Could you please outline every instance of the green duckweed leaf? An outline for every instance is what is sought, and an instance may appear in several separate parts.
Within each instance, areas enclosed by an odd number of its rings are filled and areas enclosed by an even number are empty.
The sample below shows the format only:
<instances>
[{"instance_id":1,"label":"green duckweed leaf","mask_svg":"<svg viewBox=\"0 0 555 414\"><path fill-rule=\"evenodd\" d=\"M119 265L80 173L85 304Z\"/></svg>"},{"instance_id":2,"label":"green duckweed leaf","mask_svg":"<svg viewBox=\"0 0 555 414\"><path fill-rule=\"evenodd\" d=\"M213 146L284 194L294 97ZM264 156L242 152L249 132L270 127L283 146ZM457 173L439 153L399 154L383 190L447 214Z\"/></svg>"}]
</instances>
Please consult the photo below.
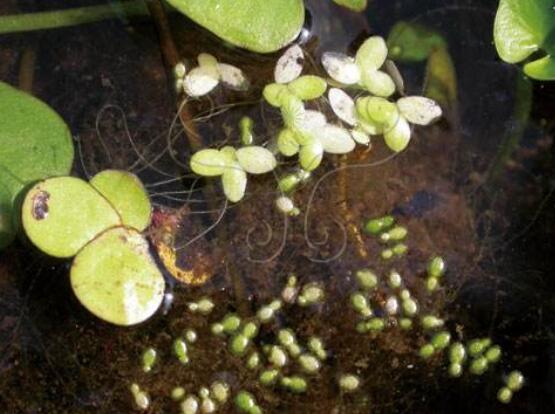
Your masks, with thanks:
<instances>
[{"instance_id":1,"label":"green duckweed leaf","mask_svg":"<svg viewBox=\"0 0 555 414\"><path fill-rule=\"evenodd\" d=\"M399 118L399 110L395 104L381 97L366 97L362 98L359 98L356 103L357 111L362 120L371 125L375 125L384 129L388 129L395 125Z\"/></svg>"},{"instance_id":2,"label":"green duckweed leaf","mask_svg":"<svg viewBox=\"0 0 555 414\"><path fill-rule=\"evenodd\" d=\"M56 177L39 182L30 189L26 195L22 207L22 222L24 230L29 238L39 249L52 256L65 258L74 256L82 247L103 231L114 226L121 225L121 220L118 214L106 199L88 183L80 179L72 177Z\"/></svg>"},{"instance_id":3,"label":"green duckweed leaf","mask_svg":"<svg viewBox=\"0 0 555 414\"><path fill-rule=\"evenodd\" d=\"M322 96L325 92L327 88L327 82L322 78L318 76L310 75L306 75L298 78L292 81L288 86L289 91L297 97L302 100L311 100L316 99Z\"/></svg>"},{"instance_id":4,"label":"green duckweed leaf","mask_svg":"<svg viewBox=\"0 0 555 414\"><path fill-rule=\"evenodd\" d=\"M392 95L395 91L395 84L390 76L386 73L375 69L369 68L361 71L361 83L362 87L372 94L376 96L383 97L388 97Z\"/></svg>"},{"instance_id":5,"label":"green duckweed leaf","mask_svg":"<svg viewBox=\"0 0 555 414\"><path fill-rule=\"evenodd\" d=\"M388 49L385 40L379 36L372 36L365 41L358 49L355 59L357 64L362 68L378 69L382 67L388 55Z\"/></svg>"},{"instance_id":6,"label":"green duckweed leaf","mask_svg":"<svg viewBox=\"0 0 555 414\"><path fill-rule=\"evenodd\" d=\"M303 122L305 115L305 108L302 101L294 95L290 94L285 94L282 99L281 113L283 120L284 124L288 127L294 128L299 126Z\"/></svg>"},{"instance_id":7,"label":"green duckweed leaf","mask_svg":"<svg viewBox=\"0 0 555 414\"><path fill-rule=\"evenodd\" d=\"M223 39L235 45L255 52L266 53L277 51L295 39L300 32L304 21L305 10L303 0L168 0L169 3L194 21Z\"/></svg>"},{"instance_id":8,"label":"green duckweed leaf","mask_svg":"<svg viewBox=\"0 0 555 414\"><path fill-rule=\"evenodd\" d=\"M11 194L4 185L0 183L0 250L4 248L11 243L14 238L16 233L12 215L13 213L13 208L11 200Z\"/></svg>"},{"instance_id":9,"label":"green duckweed leaf","mask_svg":"<svg viewBox=\"0 0 555 414\"><path fill-rule=\"evenodd\" d=\"M387 43L390 58L396 61L409 62L417 62L426 60L433 50L439 48L446 48L447 44L441 35L425 26L414 23L400 21L393 27L388 36Z\"/></svg>"},{"instance_id":10,"label":"green duckweed leaf","mask_svg":"<svg viewBox=\"0 0 555 414\"><path fill-rule=\"evenodd\" d=\"M223 174L226 163L226 156L216 149L203 149L192 155L190 162L190 166L193 172L201 176L210 177L219 176Z\"/></svg>"},{"instance_id":11,"label":"green duckweed leaf","mask_svg":"<svg viewBox=\"0 0 555 414\"><path fill-rule=\"evenodd\" d=\"M139 323L147 319L154 314L162 302L165 284L164 279L149 252L148 242L140 233L133 229L122 227L115 227L104 232L89 243L78 253L73 262L70 274L71 284L74 292L79 301L92 313L105 321L118 325L127 326Z\"/></svg>"},{"instance_id":12,"label":"green duckweed leaf","mask_svg":"<svg viewBox=\"0 0 555 414\"><path fill-rule=\"evenodd\" d=\"M387 146L392 150L396 152L399 152L403 150L408 146L411 136L411 132L409 124L403 117L399 117L395 125L391 128L384 132L384 140Z\"/></svg>"},{"instance_id":13,"label":"green duckweed leaf","mask_svg":"<svg viewBox=\"0 0 555 414\"><path fill-rule=\"evenodd\" d=\"M316 169L320 164L322 160L324 151L323 147L320 141L314 138L313 140L300 148L299 155L299 159L301 167L306 171L312 171Z\"/></svg>"},{"instance_id":14,"label":"green duckweed leaf","mask_svg":"<svg viewBox=\"0 0 555 414\"><path fill-rule=\"evenodd\" d=\"M397 105L400 112L410 123L421 125L427 125L442 116L442 111L439 105L431 99L419 96L409 96L401 98L397 101Z\"/></svg>"},{"instance_id":15,"label":"green duckweed leaf","mask_svg":"<svg viewBox=\"0 0 555 414\"><path fill-rule=\"evenodd\" d=\"M71 134L68 127L58 114L43 102L0 81L0 182L5 188L5 192L9 193L10 204L25 186L33 182L50 176L67 175L70 171L73 161L74 152ZM8 200L4 194L2 202Z\"/></svg>"},{"instance_id":16,"label":"green duckweed leaf","mask_svg":"<svg viewBox=\"0 0 555 414\"><path fill-rule=\"evenodd\" d=\"M111 170L106 170L97 174L90 180L90 184L106 198L120 215L123 225L135 228L139 231L145 230L150 223L151 215L151 204L147 193L141 181L135 175L125 171Z\"/></svg>"},{"instance_id":17,"label":"green duckweed leaf","mask_svg":"<svg viewBox=\"0 0 555 414\"><path fill-rule=\"evenodd\" d=\"M277 83L272 83L265 86L263 90L263 96L266 101L269 104L275 107L279 107L282 105L282 101L284 94L287 95L290 93L286 85Z\"/></svg>"},{"instance_id":18,"label":"green duckweed leaf","mask_svg":"<svg viewBox=\"0 0 555 414\"><path fill-rule=\"evenodd\" d=\"M540 48L544 48L546 39L555 29L555 0L501 0L496 16L494 26L494 39L497 50L501 58L508 63L516 63L525 59Z\"/></svg>"},{"instance_id":19,"label":"green duckweed leaf","mask_svg":"<svg viewBox=\"0 0 555 414\"><path fill-rule=\"evenodd\" d=\"M251 174L263 174L272 171L277 165L277 161L274 155L267 149L260 146L249 146L241 148L236 151L236 157L241 167L247 172Z\"/></svg>"},{"instance_id":20,"label":"green duckweed leaf","mask_svg":"<svg viewBox=\"0 0 555 414\"><path fill-rule=\"evenodd\" d=\"M298 153L299 149L299 143L298 143L294 132L291 129L285 128L280 131L278 135L277 142L278 150L285 156L292 156Z\"/></svg>"},{"instance_id":21,"label":"green duckweed leaf","mask_svg":"<svg viewBox=\"0 0 555 414\"><path fill-rule=\"evenodd\" d=\"M244 196L247 183L247 174L238 162L234 161L226 167L222 176L222 182L224 193L229 201L234 202L240 201Z\"/></svg>"},{"instance_id":22,"label":"green duckweed leaf","mask_svg":"<svg viewBox=\"0 0 555 414\"><path fill-rule=\"evenodd\" d=\"M366 0L333 0L335 3L339 5L350 9L356 12L360 12L365 10L367 6L368 1Z\"/></svg>"}]
</instances>

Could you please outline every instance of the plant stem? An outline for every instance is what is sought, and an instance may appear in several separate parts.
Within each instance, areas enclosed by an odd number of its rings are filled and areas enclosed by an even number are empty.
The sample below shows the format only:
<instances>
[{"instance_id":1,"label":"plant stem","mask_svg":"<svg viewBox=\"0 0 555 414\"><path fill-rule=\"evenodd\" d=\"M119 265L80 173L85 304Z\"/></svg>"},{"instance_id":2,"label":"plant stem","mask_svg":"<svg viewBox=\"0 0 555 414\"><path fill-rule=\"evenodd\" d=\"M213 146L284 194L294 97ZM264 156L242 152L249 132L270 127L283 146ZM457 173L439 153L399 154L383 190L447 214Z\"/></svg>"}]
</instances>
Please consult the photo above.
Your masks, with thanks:
<instances>
[{"instance_id":1,"label":"plant stem","mask_svg":"<svg viewBox=\"0 0 555 414\"><path fill-rule=\"evenodd\" d=\"M149 12L143 0L130 0L111 4L74 8L52 11L11 15L0 16L0 34L5 34L68 27L121 17L148 16Z\"/></svg>"}]
</instances>

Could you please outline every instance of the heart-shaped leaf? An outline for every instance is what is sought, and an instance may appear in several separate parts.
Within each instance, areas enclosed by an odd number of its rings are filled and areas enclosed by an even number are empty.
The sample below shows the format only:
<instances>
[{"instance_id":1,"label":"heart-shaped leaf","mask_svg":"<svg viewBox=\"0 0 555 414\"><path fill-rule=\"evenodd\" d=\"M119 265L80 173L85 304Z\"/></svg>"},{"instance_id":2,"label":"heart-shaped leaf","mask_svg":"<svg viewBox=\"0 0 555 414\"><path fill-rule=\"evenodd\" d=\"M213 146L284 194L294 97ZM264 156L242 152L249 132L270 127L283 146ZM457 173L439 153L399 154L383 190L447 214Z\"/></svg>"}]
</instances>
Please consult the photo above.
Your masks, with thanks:
<instances>
[{"instance_id":1,"label":"heart-shaped leaf","mask_svg":"<svg viewBox=\"0 0 555 414\"><path fill-rule=\"evenodd\" d=\"M106 198L120 215L123 225L135 228L139 231L143 231L149 225L151 216L151 204L147 193L141 181L135 175L125 171L111 170L106 170L97 174L90 180L90 184Z\"/></svg>"},{"instance_id":2,"label":"heart-shaped leaf","mask_svg":"<svg viewBox=\"0 0 555 414\"><path fill-rule=\"evenodd\" d=\"M40 182L31 188L25 197L22 208L22 221L25 232L29 238L39 249L52 256L64 258L73 256L86 244L93 239L100 233L111 227L121 225L121 221L119 215L105 198L88 183L80 179L72 177L55 177Z\"/></svg>"},{"instance_id":3,"label":"heart-shaped leaf","mask_svg":"<svg viewBox=\"0 0 555 414\"><path fill-rule=\"evenodd\" d=\"M266 53L277 51L295 39L303 26L305 10L303 0L168 0L169 3L197 23L223 39L235 45L255 52Z\"/></svg>"},{"instance_id":4,"label":"heart-shaped leaf","mask_svg":"<svg viewBox=\"0 0 555 414\"><path fill-rule=\"evenodd\" d=\"M127 326L139 323L149 318L158 308L162 302L165 284L163 277L150 254L148 243L144 237L134 229L122 227L115 227L102 233L83 248L74 259L70 275L72 288L79 301L91 312L98 317L113 324Z\"/></svg>"}]
</instances>

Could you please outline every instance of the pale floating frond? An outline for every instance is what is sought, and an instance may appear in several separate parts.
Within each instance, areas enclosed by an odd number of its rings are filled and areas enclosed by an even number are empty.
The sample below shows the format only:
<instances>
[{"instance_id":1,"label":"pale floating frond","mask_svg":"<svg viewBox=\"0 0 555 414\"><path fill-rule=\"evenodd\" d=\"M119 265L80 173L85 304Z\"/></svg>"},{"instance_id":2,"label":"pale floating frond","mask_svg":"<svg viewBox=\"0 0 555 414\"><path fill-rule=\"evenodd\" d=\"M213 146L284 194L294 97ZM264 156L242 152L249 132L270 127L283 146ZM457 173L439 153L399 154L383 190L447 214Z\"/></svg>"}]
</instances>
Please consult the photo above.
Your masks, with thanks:
<instances>
[{"instance_id":1,"label":"pale floating frond","mask_svg":"<svg viewBox=\"0 0 555 414\"><path fill-rule=\"evenodd\" d=\"M336 88L331 88L328 93L328 98L332 109L336 116L343 121L349 125L354 126L357 122L355 108L355 104L352 98L346 93L342 89Z\"/></svg>"},{"instance_id":2,"label":"pale floating frond","mask_svg":"<svg viewBox=\"0 0 555 414\"><path fill-rule=\"evenodd\" d=\"M417 96L403 97L397 101L397 105L401 114L411 123L421 125L427 125L441 117L442 113L441 107L433 100L425 97Z\"/></svg>"},{"instance_id":3,"label":"pale floating frond","mask_svg":"<svg viewBox=\"0 0 555 414\"><path fill-rule=\"evenodd\" d=\"M223 172L228 160L225 154L215 149L204 149L197 152L191 157L190 164L191 170L198 175L209 177L218 176L224 173Z\"/></svg>"},{"instance_id":4,"label":"pale floating frond","mask_svg":"<svg viewBox=\"0 0 555 414\"><path fill-rule=\"evenodd\" d=\"M299 153L299 159L301 167L306 171L312 171L318 167L321 163L324 151L323 147L320 141L314 138L310 143L301 147Z\"/></svg>"},{"instance_id":5,"label":"pale floating frond","mask_svg":"<svg viewBox=\"0 0 555 414\"><path fill-rule=\"evenodd\" d=\"M212 91L219 83L219 77L215 77L211 70L208 70L203 67L198 67L193 69L186 75L183 83L183 87L186 94L193 97L196 97L205 95Z\"/></svg>"},{"instance_id":6,"label":"pale floating frond","mask_svg":"<svg viewBox=\"0 0 555 414\"><path fill-rule=\"evenodd\" d=\"M297 128L303 130L313 130L325 126L327 123L327 121L324 114L318 111L314 110L305 110L304 115L301 121L297 124Z\"/></svg>"},{"instance_id":7,"label":"pale floating frond","mask_svg":"<svg viewBox=\"0 0 555 414\"><path fill-rule=\"evenodd\" d=\"M383 133L383 127L373 122L366 121L361 119L359 119L359 125L363 132L364 132L369 135L379 135Z\"/></svg>"},{"instance_id":8,"label":"pale floating frond","mask_svg":"<svg viewBox=\"0 0 555 414\"><path fill-rule=\"evenodd\" d=\"M278 151L285 156L292 156L298 153L299 149L299 144L296 139L295 134L290 128L285 128L280 131L278 135L277 141Z\"/></svg>"},{"instance_id":9,"label":"pale floating frond","mask_svg":"<svg viewBox=\"0 0 555 414\"><path fill-rule=\"evenodd\" d=\"M359 67L356 64L354 59L344 54L332 52L325 52L322 57L322 65L330 77L338 82L348 85L359 83L361 75Z\"/></svg>"},{"instance_id":10,"label":"pale floating frond","mask_svg":"<svg viewBox=\"0 0 555 414\"><path fill-rule=\"evenodd\" d=\"M245 91L249 89L250 83L248 79L242 70L232 65L221 63L217 65L218 67L221 78L222 83L228 88L234 90L241 91Z\"/></svg>"},{"instance_id":11,"label":"pale floating frond","mask_svg":"<svg viewBox=\"0 0 555 414\"><path fill-rule=\"evenodd\" d=\"M388 49L385 40L379 36L372 36L363 43L357 51L355 59L357 64L363 69L378 69L382 67L387 57Z\"/></svg>"},{"instance_id":12,"label":"pale floating frond","mask_svg":"<svg viewBox=\"0 0 555 414\"><path fill-rule=\"evenodd\" d=\"M274 73L274 77L276 82L281 84L288 83L299 77L302 72L304 61L304 53L299 45L293 45L285 51L283 55L277 61Z\"/></svg>"},{"instance_id":13,"label":"pale floating frond","mask_svg":"<svg viewBox=\"0 0 555 414\"><path fill-rule=\"evenodd\" d=\"M292 81L288 86L289 91L302 100L311 100L316 99L322 96L325 92L327 88L327 82L322 78L318 76L310 75L306 75L298 78Z\"/></svg>"},{"instance_id":14,"label":"pale floating frond","mask_svg":"<svg viewBox=\"0 0 555 414\"><path fill-rule=\"evenodd\" d=\"M281 101L281 112L284 123L288 127L296 128L304 119L305 117L305 108L302 101L298 98L291 94L283 94Z\"/></svg>"},{"instance_id":15,"label":"pale floating frond","mask_svg":"<svg viewBox=\"0 0 555 414\"><path fill-rule=\"evenodd\" d=\"M238 160L236 158L236 149L232 146L227 145L221 148L219 151L225 158L225 165L231 165L234 161Z\"/></svg>"},{"instance_id":16,"label":"pale floating frond","mask_svg":"<svg viewBox=\"0 0 555 414\"><path fill-rule=\"evenodd\" d=\"M353 151L356 145L348 131L343 128L333 125L327 125L317 130L317 136L319 139L325 152L335 154L345 154Z\"/></svg>"},{"instance_id":17,"label":"pale floating frond","mask_svg":"<svg viewBox=\"0 0 555 414\"><path fill-rule=\"evenodd\" d=\"M396 152L399 152L403 150L407 147L411 137L411 131L410 126L406 119L401 116L395 125L387 131L384 132L384 140L387 146L392 150Z\"/></svg>"},{"instance_id":18,"label":"pale floating frond","mask_svg":"<svg viewBox=\"0 0 555 414\"><path fill-rule=\"evenodd\" d=\"M217 67L218 63L218 62L217 58L210 54L206 53L200 53L197 58L197 60L199 64L199 66L204 67Z\"/></svg>"},{"instance_id":19,"label":"pale floating frond","mask_svg":"<svg viewBox=\"0 0 555 414\"><path fill-rule=\"evenodd\" d=\"M227 165L222 176L222 184L224 192L228 200L235 203L241 200L244 196L247 183L247 174L236 160L232 163Z\"/></svg>"},{"instance_id":20,"label":"pale floating frond","mask_svg":"<svg viewBox=\"0 0 555 414\"><path fill-rule=\"evenodd\" d=\"M249 146L240 148L236 152L237 159L241 167L247 172L251 174L263 174L272 171L277 165L277 161L274 155L267 149L260 146Z\"/></svg>"},{"instance_id":21,"label":"pale floating frond","mask_svg":"<svg viewBox=\"0 0 555 414\"><path fill-rule=\"evenodd\" d=\"M275 107L281 107L283 100L286 95L291 95L286 85L277 83L272 83L265 86L263 90L263 96L266 101L269 104Z\"/></svg>"},{"instance_id":22,"label":"pale floating frond","mask_svg":"<svg viewBox=\"0 0 555 414\"><path fill-rule=\"evenodd\" d=\"M350 131L352 136L353 140L359 144L367 146L370 145L371 140L369 135L364 131L360 129L354 129Z\"/></svg>"},{"instance_id":23,"label":"pale floating frond","mask_svg":"<svg viewBox=\"0 0 555 414\"><path fill-rule=\"evenodd\" d=\"M374 69L367 69L362 71L361 78L361 86L373 95L381 97L388 97L392 95L395 91L395 84L392 78L385 72Z\"/></svg>"}]
</instances>

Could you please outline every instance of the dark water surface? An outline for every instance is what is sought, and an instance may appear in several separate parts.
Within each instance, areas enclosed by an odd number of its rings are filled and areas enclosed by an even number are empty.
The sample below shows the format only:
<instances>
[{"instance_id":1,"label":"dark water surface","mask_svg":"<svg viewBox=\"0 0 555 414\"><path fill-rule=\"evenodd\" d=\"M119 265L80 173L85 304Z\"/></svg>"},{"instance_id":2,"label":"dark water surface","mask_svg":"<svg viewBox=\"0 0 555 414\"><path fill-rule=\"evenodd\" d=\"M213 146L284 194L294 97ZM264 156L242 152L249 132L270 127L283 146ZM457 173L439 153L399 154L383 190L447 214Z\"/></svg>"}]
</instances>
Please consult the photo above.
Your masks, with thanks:
<instances>
[{"instance_id":1,"label":"dark water surface","mask_svg":"<svg viewBox=\"0 0 555 414\"><path fill-rule=\"evenodd\" d=\"M136 172L146 184L156 208L178 221L170 234L181 245L176 262L185 268L202 266L211 276L207 284L197 287L176 283L168 273L168 289L175 299L149 321L133 328L116 328L93 317L75 300L68 279L69 263L47 258L21 240L0 254L0 413L124 413L137 411L128 388L135 381L152 397L149 413L179 413L179 406L168 397L173 387L180 385L193 392L219 378L228 381L233 391L250 390L266 413L555 413L554 176L555 84L534 82L530 118L524 126L514 112L523 96L516 94L519 70L498 60L491 36L496 1L373 0L366 18L339 9L324 0L310 0L310 34L303 46L316 58L324 50L352 51L355 43L370 33L385 36L399 19L417 22L440 32L446 39L456 68L458 99L436 126L417 129L409 150L384 163L373 165L390 154L377 138L371 151L356 150L345 162L331 156L295 198L300 207L311 205L305 228L303 215L286 222L274 209L273 179L254 179L244 202L228 208L219 225L196 241L196 236L210 228L218 215L205 212L225 206L220 190L196 181L186 168L191 151L180 123L175 121L177 102L154 24L148 19L119 19L72 28L0 37L0 79L16 86L25 79L32 92L53 106L70 125L78 151L74 174L88 178L106 167ZM443 358L422 361L416 354L425 334L390 328L374 337L355 332L357 316L347 303L355 287L353 271L367 265L384 275L391 266L378 259L382 246L373 238L362 236L369 259L362 259L348 226L391 212L409 231L409 254L394 264L425 309L445 316L450 330L465 339L488 335L505 350L501 364L483 375L450 379ZM331 354L303 396L261 386L241 359L231 355L222 339L211 335L209 325L235 309L246 319L261 305L277 297L292 272L302 283L319 282L326 288L326 303L312 308L287 307L273 325L263 329L257 347L273 341L276 329L292 326L300 339L318 334ZM246 113L257 121L255 132L261 142L276 133L280 120L259 102L260 87L270 81L277 55L261 57L227 47L174 13L169 18L180 55L189 61L204 50L244 69L254 81L252 94L216 92L211 101L189 105L205 145L237 144L237 120ZM450 266L441 291L430 297L422 287L427 258L439 252ZM503 372L520 368L528 381L507 407L495 400ZM189 328L197 330L200 339L191 349L191 364L184 368L171 354L171 342ZM0 4L1 14L64 8L67 1L4 0ZM422 93L425 64L400 64L410 94ZM187 302L208 294L217 305L210 317L195 315L187 310ZM336 378L349 371L362 379L360 390L351 394L340 393ZM139 357L149 345L159 350L160 358L153 373L143 374ZM318 178L342 164L369 164L329 175L320 183ZM167 230L155 227L148 233L154 245L167 234ZM524 130L516 147L510 145L512 131ZM101 3L93 0L72 2L72 6ZM235 412L231 402L217 412ZM223 112L219 110L227 103L239 104ZM205 199L206 191L215 191L211 200ZM323 245L310 244L327 238Z\"/></svg>"}]
</instances>

